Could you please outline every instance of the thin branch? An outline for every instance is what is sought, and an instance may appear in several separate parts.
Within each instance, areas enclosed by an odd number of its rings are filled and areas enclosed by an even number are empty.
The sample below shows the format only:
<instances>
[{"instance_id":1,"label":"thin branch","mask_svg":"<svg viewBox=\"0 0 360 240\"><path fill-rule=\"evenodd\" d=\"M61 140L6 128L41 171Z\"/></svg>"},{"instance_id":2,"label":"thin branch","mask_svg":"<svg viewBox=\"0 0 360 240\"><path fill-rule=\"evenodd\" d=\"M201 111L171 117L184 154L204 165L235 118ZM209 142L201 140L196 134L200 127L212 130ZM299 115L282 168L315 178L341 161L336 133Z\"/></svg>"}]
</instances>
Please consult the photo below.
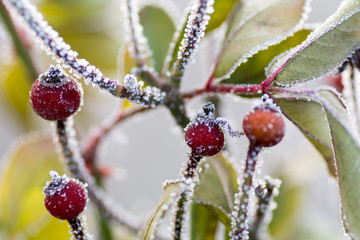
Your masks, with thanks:
<instances>
[{"instance_id":1,"label":"thin branch","mask_svg":"<svg viewBox=\"0 0 360 240\"><path fill-rule=\"evenodd\" d=\"M243 176L243 181L241 186L241 190L239 194L239 204L235 208L235 212L232 218L232 223L231 239L236 240L249 240L249 207L248 207L251 196L250 196L253 186L253 178L255 173L255 169L258 155L261 149L261 147L253 143L250 143L246 160L245 166L245 170Z\"/></svg>"},{"instance_id":2,"label":"thin branch","mask_svg":"<svg viewBox=\"0 0 360 240\"><path fill-rule=\"evenodd\" d=\"M89 197L100 210L108 217L117 222L125 227L130 231L137 234L140 229L141 225L140 221L133 215L113 203L109 197L100 189L98 189L93 178L84 166L84 162L79 153L75 151L77 143L75 139L73 129L68 126L68 120L61 120L56 122L56 131L61 151L72 175L81 181L87 183L88 187Z\"/></svg>"},{"instance_id":3,"label":"thin branch","mask_svg":"<svg viewBox=\"0 0 360 240\"><path fill-rule=\"evenodd\" d=\"M71 228L72 234L75 240L87 240L91 239L91 237L88 233L86 228L85 227L86 224L84 223L80 217L75 217L77 218L66 220L68 221Z\"/></svg>"},{"instance_id":4,"label":"thin branch","mask_svg":"<svg viewBox=\"0 0 360 240\"><path fill-rule=\"evenodd\" d=\"M181 240L184 226L185 217L187 213L186 209L189 205L188 204L192 195L194 191L197 174L197 168L198 164L203 157L196 154L196 153L192 152L189 157L189 160L187 161L187 165L184 171L182 171L182 176L185 183L186 184L184 189L181 193L177 203L174 225L174 233L173 240Z\"/></svg>"},{"instance_id":5,"label":"thin branch","mask_svg":"<svg viewBox=\"0 0 360 240\"><path fill-rule=\"evenodd\" d=\"M201 39L204 37L206 28L210 18L210 14L213 12L213 8L214 0L194 0L190 15L189 15L184 37L181 43L180 51L178 53L178 60L174 63L173 70L171 77L172 84L176 87L179 87L181 79L184 73L186 66L191 60L198 48L198 45Z\"/></svg>"},{"instance_id":6,"label":"thin branch","mask_svg":"<svg viewBox=\"0 0 360 240\"><path fill-rule=\"evenodd\" d=\"M146 112L149 108L138 107L127 111L121 109L109 120L107 120L101 125L91 132L91 133L87 138L82 144L81 153L84 159L87 166L92 170L96 171L96 165L95 163L99 144L108 134L112 129L120 123L133 116L139 113Z\"/></svg>"},{"instance_id":7,"label":"thin branch","mask_svg":"<svg viewBox=\"0 0 360 240\"><path fill-rule=\"evenodd\" d=\"M266 233L265 227L269 224L271 218L271 212L275 209L276 205L274 202L274 197L278 196L281 181L277 179L272 179L268 177L265 181L265 185L259 185L255 190L255 194L258 199L258 204L257 210L255 214L255 219L249 234L251 240L256 240L263 239L260 237Z\"/></svg>"},{"instance_id":8,"label":"thin branch","mask_svg":"<svg viewBox=\"0 0 360 240\"><path fill-rule=\"evenodd\" d=\"M26 0L4 0L3 2L10 8L15 9L18 13L41 40L44 45L48 49L48 53L59 58L63 63L66 66L70 67L78 78L83 77L86 83L92 83L101 89L107 91L117 97L128 99L133 102L140 103L146 106L155 106L163 104L165 94L158 89L153 88L141 89L141 82L137 81L135 76L131 75L127 75L125 79L125 85L120 84L117 80L112 80L104 76L102 72L96 67L92 65L85 59L77 59L78 53L71 49L71 48L48 23L44 20L42 15L38 12L34 6ZM126 84L126 81L130 79L129 84Z\"/></svg>"}]
</instances>

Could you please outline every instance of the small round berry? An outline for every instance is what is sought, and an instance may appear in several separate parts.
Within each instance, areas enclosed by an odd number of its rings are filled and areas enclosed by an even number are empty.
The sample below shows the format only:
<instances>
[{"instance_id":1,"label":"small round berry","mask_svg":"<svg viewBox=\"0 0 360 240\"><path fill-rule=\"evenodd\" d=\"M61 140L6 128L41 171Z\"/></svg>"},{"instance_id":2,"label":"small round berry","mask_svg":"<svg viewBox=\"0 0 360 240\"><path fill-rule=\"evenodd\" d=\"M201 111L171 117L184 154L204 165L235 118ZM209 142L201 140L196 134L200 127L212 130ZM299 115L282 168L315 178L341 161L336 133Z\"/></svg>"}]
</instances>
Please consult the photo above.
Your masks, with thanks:
<instances>
[{"instance_id":1,"label":"small round berry","mask_svg":"<svg viewBox=\"0 0 360 240\"><path fill-rule=\"evenodd\" d=\"M33 84L30 93L30 102L33 109L39 116L47 120L63 120L77 112L82 102L82 89L78 82L73 78L64 73L61 67L57 67L51 66L47 72L39 76Z\"/></svg>"},{"instance_id":2,"label":"small round berry","mask_svg":"<svg viewBox=\"0 0 360 240\"><path fill-rule=\"evenodd\" d=\"M244 118L243 123L243 129L245 133L249 140L256 144L260 145L264 147L269 147L273 146L277 144L281 141L284 136L285 132L285 125L283 120L280 114L272 109L262 108L258 108L260 109L255 109L247 114Z\"/></svg>"},{"instance_id":3,"label":"small round berry","mask_svg":"<svg viewBox=\"0 0 360 240\"><path fill-rule=\"evenodd\" d=\"M50 175L52 176L52 181L48 182L44 189L45 198L44 203L46 208L50 214L57 218L65 220L73 219L77 217L84 209L88 200L86 186L82 183L76 179L68 178L65 176L60 177L56 171L50 171Z\"/></svg>"},{"instance_id":4,"label":"small round berry","mask_svg":"<svg viewBox=\"0 0 360 240\"><path fill-rule=\"evenodd\" d=\"M194 122L188 126L185 135L185 140L187 144L192 150L196 154L204 156L212 156L217 154L223 149L224 145L224 134L221 128L216 124L212 122Z\"/></svg>"}]
</instances>

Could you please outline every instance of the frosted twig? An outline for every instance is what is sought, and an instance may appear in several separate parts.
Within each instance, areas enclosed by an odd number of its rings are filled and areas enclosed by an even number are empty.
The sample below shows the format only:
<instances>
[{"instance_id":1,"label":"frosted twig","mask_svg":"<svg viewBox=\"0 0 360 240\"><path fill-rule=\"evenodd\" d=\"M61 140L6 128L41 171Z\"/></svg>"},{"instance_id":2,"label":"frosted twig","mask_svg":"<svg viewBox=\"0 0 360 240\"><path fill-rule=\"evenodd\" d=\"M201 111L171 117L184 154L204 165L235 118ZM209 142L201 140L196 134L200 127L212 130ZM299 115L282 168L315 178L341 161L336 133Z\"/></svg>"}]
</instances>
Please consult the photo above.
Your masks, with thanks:
<instances>
[{"instance_id":1,"label":"frosted twig","mask_svg":"<svg viewBox=\"0 0 360 240\"><path fill-rule=\"evenodd\" d=\"M253 177L255 173L255 169L258 155L261 149L261 147L255 144L250 143L246 160L245 166L245 170L243 174L243 181L240 192L238 196L240 198L238 204L235 205L233 213L231 219L232 229L230 235L232 240L249 240L249 211L248 207L251 193L253 185Z\"/></svg>"},{"instance_id":2,"label":"frosted twig","mask_svg":"<svg viewBox=\"0 0 360 240\"><path fill-rule=\"evenodd\" d=\"M210 14L213 13L213 8L214 0L194 0L185 30L184 38L181 43L178 54L178 59L174 64L171 79L174 86L178 87L180 84L180 80L185 70L186 65L190 62L193 56L197 50L200 40L204 37L206 28L208 23L210 19Z\"/></svg>"},{"instance_id":3,"label":"frosted twig","mask_svg":"<svg viewBox=\"0 0 360 240\"><path fill-rule=\"evenodd\" d=\"M141 224L139 220L131 213L127 212L118 205L119 204L115 205L106 193L96 187L94 180L86 168L85 168L83 159L81 157L79 152L75 151L77 143L75 139L74 133L73 129L69 127L67 120L56 121L56 131L58 139L58 142L61 148L61 151L66 162L72 175L81 181L88 184L88 189L89 197L100 210L108 217L122 225L132 232L137 233L141 229Z\"/></svg>"},{"instance_id":4,"label":"frosted twig","mask_svg":"<svg viewBox=\"0 0 360 240\"><path fill-rule=\"evenodd\" d=\"M72 234L75 240L87 240L91 239L91 237L88 233L86 227L85 229L85 225L87 224L83 223L82 219L79 218L81 217L75 217L77 218L67 220L72 230Z\"/></svg>"},{"instance_id":5,"label":"frosted twig","mask_svg":"<svg viewBox=\"0 0 360 240\"><path fill-rule=\"evenodd\" d=\"M232 129L230 124L229 121L224 118L221 118L219 117L215 119L214 123L220 125L223 129L227 131L231 137L239 137L245 134L244 133L244 132L238 130L234 130Z\"/></svg>"},{"instance_id":6,"label":"frosted twig","mask_svg":"<svg viewBox=\"0 0 360 240\"><path fill-rule=\"evenodd\" d=\"M186 184L184 189L181 193L177 203L177 207L175 216L174 227L174 231L173 240L181 240L182 238L181 236L183 232L183 226L186 214L186 209L189 204L188 204L196 186L195 182L197 181L197 168L198 164L203 157L196 154L196 153L192 152L189 157L189 159L187 162L186 169L182 171L182 176L183 180Z\"/></svg>"},{"instance_id":7,"label":"frosted twig","mask_svg":"<svg viewBox=\"0 0 360 240\"><path fill-rule=\"evenodd\" d=\"M128 28L130 34L132 51L134 55L134 60L137 67L136 72L135 70L136 75L143 77L144 81L153 86L160 86L162 81L157 77L155 72L149 61L151 53L148 47L147 40L143 34L143 30L141 25L139 21L138 11L136 7L136 1L132 0L126 0L127 10L127 24L124 25Z\"/></svg>"},{"instance_id":8,"label":"frosted twig","mask_svg":"<svg viewBox=\"0 0 360 240\"><path fill-rule=\"evenodd\" d=\"M274 202L274 198L278 195L281 182L280 180L267 177L264 184L257 186L255 190L255 194L258 199L258 205L257 210L255 215L255 219L249 234L251 240L266 239L260 236L266 233L265 228L271 219L271 212L275 209L276 205Z\"/></svg>"},{"instance_id":9,"label":"frosted twig","mask_svg":"<svg viewBox=\"0 0 360 240\"><path fill-rule=\"evenodd\" d=\"M75 71L77 77L84 77L86 83L92 83L101 89L109 92L115 96L132 100L136 99L136 102L148 106L154 106L163 104L164 95L160 90L151 88L143 90L137 89L136 93L139 96L135 96L132 88L128 89L129 86L121 85L118 81L109 79L110 78L104 76L102 72L98 68L91 64L85 59L77 59L78 53L71 49L71 48L59 35L43 18L43 17L31 3L26 0L4 0L3 2L16 10L29 26L41 40L52 55L57 57L62 61L64 65L69 67ZM154 96L151 94L157 94Z\"/></svg>"}]
</instances>

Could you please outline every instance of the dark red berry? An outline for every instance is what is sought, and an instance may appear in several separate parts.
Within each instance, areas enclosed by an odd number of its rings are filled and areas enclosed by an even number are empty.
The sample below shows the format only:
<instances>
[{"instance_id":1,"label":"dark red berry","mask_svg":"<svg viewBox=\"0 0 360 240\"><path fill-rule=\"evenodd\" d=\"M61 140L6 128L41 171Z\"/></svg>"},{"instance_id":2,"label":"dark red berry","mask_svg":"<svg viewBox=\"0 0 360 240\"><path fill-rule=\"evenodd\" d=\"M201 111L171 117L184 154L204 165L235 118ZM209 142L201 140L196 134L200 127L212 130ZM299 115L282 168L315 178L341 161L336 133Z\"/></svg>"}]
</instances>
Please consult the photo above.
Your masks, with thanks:
<instances>
[{"instance_id":1,"label":"dark red berry","mask_svg":"<svg viewBox=\"0 0 360 240\"><path fill-rule=\"evenodd\" d=\"M50 214L57 218L65 220L72 219L76 218L84 209L86 205L87 201L87 191L84 184L77 180L65 177L66 176L61 177L54 171L49 172L53 178L47 185L44 189L45 198L44 203L46 208Z\"/></svg>"},{"instance_id":2,"label":"dark red berry","mask_svg":"<svg viewBox=\"0 0 360 240\"><path fill-rule=\"evenodd\" d=\"M55 67L51 66L48 71L40 76L33 84L30 93L30 102L33 109L39 116L47 120L63 120L74 114L79 108L82 102L82 90L78 82L73 78L65 74L61 68L62 67Z\"/></svg>"},{"instance_id":3,"label":"dark red berry","mask_svg":"<svg viewBox=\"0 0 360 240\"><path fill-rule=\"evenodd\" d=\"M266 108L258 108L260 109L255 109L247 114L244 118L243 123L243 129L245 133L249 140L256 144L264 147L268 147L273 146L277 144L281 141L284 136L285 132L285 125L283 120L280 114L276 111L272 109Z\"/></svg>"},{"instance_id":4,"label":"dark red berry","mask_svg":"<svg viewBox=\"0 0 360 240\"><path fill-rule=\"evenodd\" d=\"M210 122L203 121L199 122L195 121L188 126L185 133L185 140L187 144L192 150L196 154L204 156L212 156L217 154L223 149L224 145L224 135L222 129L218 125L213 122L209 121Z\"/></svg>"}]
</instances>

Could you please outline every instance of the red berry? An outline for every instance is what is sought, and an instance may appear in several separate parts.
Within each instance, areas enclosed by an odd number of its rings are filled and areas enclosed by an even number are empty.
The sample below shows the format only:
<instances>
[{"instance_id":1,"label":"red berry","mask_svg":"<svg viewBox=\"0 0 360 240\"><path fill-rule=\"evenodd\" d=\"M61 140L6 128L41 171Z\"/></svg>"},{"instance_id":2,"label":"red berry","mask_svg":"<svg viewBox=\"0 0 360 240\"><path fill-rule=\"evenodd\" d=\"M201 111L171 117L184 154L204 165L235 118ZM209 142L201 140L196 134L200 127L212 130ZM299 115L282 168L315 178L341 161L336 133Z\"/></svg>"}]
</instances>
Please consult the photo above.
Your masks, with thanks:
<instances>
[{"instance_id":1,"label":"red berry","mask_svg":"<svg viewBox=\"0 0 360 240\"><path fill-rule=\"evenodd\" d=\"M82 90L78 82L73 78L65 74L61 68L62 67L55 67L51 66L45 74L40 75L33 84L30 93L30 102L33 109L39 116L47 120L64 120L76 112L79 108L82 102Z\"/></svg>"},{"instance_id":2,"label":"red berry","mask_svg":"<svg viewBox=\"0 0 360 240\"><path fill-rule=\"evenodd\" d=\"M79 181L75 179L71 179L66 177L61 177L54 171L49 172L53 178L47 185L44 189L45 198L44 203L46 208L50 214L57 218L65 220L72 219L76 218L84 209L86 205L87 201L87 191L84 184Z\"/></svg>"},{"instance_id":3,"label":"red berry","mask_svg":"<svg viewBox=\"0 0 360 240\"><path fill-rule=\"evenodd\" d=\"M224 145L224 135L222 129L216 124L212 121L195 121L188 126L185 133L185 140L187 144L192 150L196 154L204 156L212 156L217 154L223 149Z\"/></svg>"},{"instance_id":4,"label":"red berry","mask_svg":"<svg viewBox=\"0 0 360 240\"><path fill-rule=\"evenodd\" d=\"M285 125L283 120L280 114L272 109L262 108L258 109L255 109L247 114L244 118L243 123L243 129L245 133L249 140L256 144L260 145L264 147L268 147L273 146L279 143L282 139L285 133Z\"/></svg>"}]
</instances>

